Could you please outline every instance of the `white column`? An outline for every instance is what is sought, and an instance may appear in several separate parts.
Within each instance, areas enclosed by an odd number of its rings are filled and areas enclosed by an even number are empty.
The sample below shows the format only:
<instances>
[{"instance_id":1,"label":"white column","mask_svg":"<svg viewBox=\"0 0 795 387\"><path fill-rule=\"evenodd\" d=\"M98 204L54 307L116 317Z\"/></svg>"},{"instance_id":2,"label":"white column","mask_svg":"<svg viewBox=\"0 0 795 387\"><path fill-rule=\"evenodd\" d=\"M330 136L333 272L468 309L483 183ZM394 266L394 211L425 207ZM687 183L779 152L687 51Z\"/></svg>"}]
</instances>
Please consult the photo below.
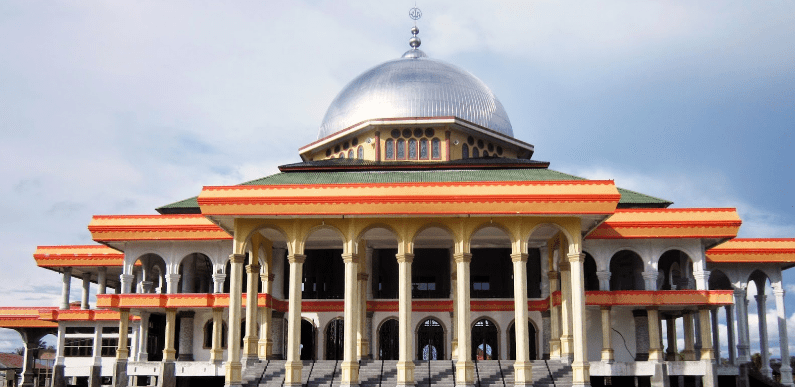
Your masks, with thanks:
<instances>
[{"instance_id":1,"label":"white column","mask_svg":"<svg viewBox=\"0 0 795 387\"><path fill-rule=\"evenodd\" d=\"M222 347L223 335L223 308L212 308L212 336L210 356L210 362L219 363L223 360L223 351Z\"/></svg>"},{"instance_id":2,"label":"white column","mask_svg":"<svg viewBox=\"0 0 795 387\"><path fill-rule=\"evenodd\" d=\"M560 342L561 350L561 358L567 362L571 362L573 358L573 354L574 350L573 345L572 328L572 296L571 281L570 264L564 257L559 264L560 273L561 293L560 318L561 330Z\"/></svg>"},{"instance_id":3,"label":"white column","mask_svg":"<svg viewBox=\"0 0 795 387\"><path fill-rule=\"evenodd\" d=\"M452 338L451 343L451 360L455 361L458 360L458 330L457 326L458 316L457 312L458 308L457 296L458 292L457 281L457 266L455 259L454 249L449 249L450 253L451 269L451 296L450 294L453 304L452 313L451 317L452 321L451 334Z\"/></svg>"},{"instance_id":4,"label":"white column","mask_svg":"<svg viewBox=\"0 0 795 387\"><path fill-rule=\"evenodd\" d=\"M163 361L166 362L172 362L176 360L175 340L176 320L176 309L170 308L166 308L166 325L164 338Z\"/></svg>"},{"instance_id":5,"label":"white column","mask_svg":"<svg viewBox=\"0 0 795 387\"><path fill-rule=\"evenodd\" d=\"M63 268L62 277L63 284L62 289L62 295L61 310L68 310L70 307L69 302L70 296L71 278L71 274L72 268L70 267Z\"/></svg>"},{"instance_id":6,"label":"white column","mask_svg":"<svg viewBox=\"0 0 795 387\"><path fill-rule=\"evenodd\" d=\"M514 287L515 334L516 352L516 360L514 364L515 386L531 386L533 381L532 370L532 363L529 358L528 300L527 293L527 264L528 254L514 251L511 255L513 269ZM469 303L465 303L467 314L467 321L469 321ZM467 266L467 280L469 276L469 269ZM469 281L466 281L467 290L469 287ZM468 323L465 329L469 330ZM467 347L471 347L468 343Z\"/></svg>"},{"instance_id":7,"label":"white column","mask_svg":"<svg viewBox=\"0 0 795 387\"><path fill-rule=\"evenodd\" d=\"M603 306L599 309L601 310L602 342L602 346L601 359L603 362L612 363L614 362L614 351L612 348L612 338L611 315L611 306Z\"/></svg>"},{"instance_id":8,"label":"white column","mask_svg":"<svg viewBox=\"0 0 795 387\"><path fill-rule=\"evenodd\" d=\"M475 370L471 352L470 305L470 263L473 256L469 253L455 253L454 258L456 265L456 288L457 316L456 326L458 345L458 349L456 365L456 385L463 386L472 386L475 382ZM517 323L517 344L520 337L520 323ZM517 385L521 384L521 375L517 374L520 378L517 379ZM515 299L521 299L521 294L515 294ZM520 355L517 352L517 363Z\"/></svg>"},{"instance_id":9,"label":"white column","mask_svg":"<svg viewBox=\"0 0 795 387\"><path fill-rule=\"evenodd\" d=\"M560 306L555 305L553 294L557 290L559 278L559 273L555 271L549 271L548 276L550 287L550 293L549 297L550 307L550 326L551 324L550 335L551 338L549 342L550 348L550 359L560 359L561 355L561 342L560 338L561 334L560 323Z\"/></svg>"},{"instance_id":10,"label":"white column","mask_svg":"<svg viewBox=\"0 0 795 387\"><path fill-rule=\"evenodd\" d=\"M302 284L302 266L305 260L305 255L293 254L288 256L290 268L289 273L289 291L287 339L288 339L287 352L285 367L285 386L301 386L301 378L302 364L299 358L300 330L301 320Z\"/></svg>"},{"instance_id":11,"label":"white column","mask_svg":"<svg viewBox=\"0 0 795 387\"><path fill-rule=\"evenodd\" d=\"M89 273L83 273L82 277L82 281L81 308L82 309L86 310L90 308L89 301L90 282L91 274Z\"/></svg>"},{"instance_id":12,"label":"white column","mask_svg":"<svg viewBox=\"0 0 795 387\"><path fill-rule=\"evenodd\" d=\"M610 285L611 273L608 271L597 271L596 273L599 283L599 290L602 291L609 291L610 289Z\"/></svg>"},{"instance_id":13,"label":"white column","mask_svg":"<svg viewBox=\"0 0 795 387\"><path fill-rule=\"evenodd\" d=\"M414 336L412 328L412 264L414 255L406 253L399 253L395 256L398 262L399 294L399 359L397 365L397 386L414 386L413 342Z\"/></svg>"},{"instance_id":14,"label":"white column","mask_svg":"<svg viewBox=\"0 0 795 387\"><path fill-rule=\"evenodd\" d=\"M341 382L342 386L359 385L359 368L357 356L357 347L358 331L360 326L359 321L359 310L361 306L359 299L359 284L358 277L359 271L358 267L359 261L359 257L353 253L343 254L344 270L345 270L344 311L344 316L346 323L344 325L344 341Z\"/></svg>"},{"instance_id":15,"label":"white column","mask_svg":"<svg viewBox=\"0 0 795 387\"><path fill-rule=\"evenodd\" d=\"M181 275L177 274L165 274L166 282L166 294L174 294L178 293L178 286ZM161 291L162 293L162 288Z\"/></svg>"},{"instance_id":16,"label":"white column","mask_svg":"<svg viewBox=\"0 0 795 387\"><path fill-rule=\"evenodd\" d=\"M762 294L755 295L755 297L757 304L757 309L759 326L760 351L762 363L762 368L760 372L768 377L772 377L772 371L769 364L769 346L766 319L766 295ZM764 289L762 286L758 286L760 293Z\"/></svg>"},{"instance_id":17,"label":"white column","mask_svg":"<svg viewBox=\"0 0 795 387\"><path fill-rule=\"evenodd\" d=\"M733 365L737 365L736 359L735 348L736 344L734 334L734 320L733 305L726 305L724 308L726 315L727 329L728 349L729 363Z\"/></svg>"},{"instance_id":18,"label":"white column","mask_svg":"<svg viewBox=\"0 0 795 387\"><path fill-rule=\"evenodd\" d=\"M737 359L738 363L742 364L750 362L750 350L748 338L749 334L748 317L746 298L746 290L743 288L736 288L734 291L734 299L736 310L738 336L737 351Z\"/></svg>"},{"instance_id":19,"label":"white column","mask_svg":"<svg viewBox=\"0 0 795 387\"><path fill-rule=\"evenodd\" d=\"M98 287L97 294L106 294L107 282L107 268L105 267L98 267Z\"/></svg>"},{"instance_id":20,"label":"white column","mask_svg":"<svg viewBox=\"0 0 795 387\"><path fill-rule=\"evenodd\" d=\"M584 267L585 254L578 252L568 254L570 266L571 280L572 314L574 360L572 364L573 382L572 386L590 386L590 381L589 362L587 356L587 334L585 320L586 309L585 304Z\"/></svg>"},{"instance_id":21,"label":"white column","mask_svg":"<svg viewBox=\"0 0 795 387\"><path fill-rule=\"evenodd\" d=\"M654 291L658 290L657 287L657 281L660 274L656 271L646 271L642 273L642 277L644 278L645 290L650 291Z\"/></svg>"},{"instance_id":22,"label":"white column","mask_svg":"<svg viewBox=\"0 0 795 387\"><path fill-rule=\"evenodd\" d=\"M787 386L793 386L792 371L790 364L790 357L788 345L788 338L785 305L785 291L780 284L774 290L775 299L778 324L781 360L781 383Z\"/></svg>"},{"instance_id":23,"label":"white column","mask_svg":"<svg viewBox=\"0 0 795 387\"><path fill-rule=\"evenodd\" d=\"M223 286L227 275L224 273L214 273L213 275L212 273L213 285L213 293L223 293Z\"/></svg>"},{"instance_id":24,"label":"white column","mask_svg":"<svg viewBox=\"0 0 795 387\"><path fill-rule=\"evenodd\" d=\"M716 358L719 365L720 363L721 356L720 353L720 339L718 326L719 322L718 317L718 310L714 308L710 310L712 327L712 338L715 360Z\"/></svg>"},{"instance_id":25,"label":"white column","mask_svg":"<svg viewBox=\"0 0 795 387\"><path fill-rule=\"evenodd\" d=\"M121 274L120 277L120 281L121 291L123 294L127 294L132 293L132 287L134 276L135 275L129 274Z\"/></svg>"},{"instance_id":26,"label":"white column","mask_svg":"<svg viewBox=\"0 0 795 387\"><path fill-rule=\"evenodd\" d=\"M240 342L241 334L240 329L242 306L242 284L243 266L245 259L245 254L231 254L229 258L230 262L231 270L229 305L228 336L227 343L228 348L225 375L225 386L236 386L241 384L242 380L242 364L240 358Z\"/></svg>"},{"instance_id":27,"label":"white column","mask_svg":"<svg viewBox=\"0 0 795 387\"><path fill-rule=\"evenodd\" d=\"M134 357L138 361L148 361L148 333L149 321L150 313L142 311L140 314L140 319L138 339L138 353Z\"/></svg>"},{"instance_id":28,"label":"white column","mask_svg":"<svg viewBox=\"0 0 795 387\"><path fill-rule=\"evenodd\" d=\"M693 318L692 314L687 312L683 314L684 345L684 350L682 351L682 355L685 361L694 361L696 357L694 349L694 331Z\"/></svg>"},{"instance_id":29,"label":"white column","mask_svg":"<svg viewBox=\"0 0 795 387\"><path fill-rule=\"evenodd\" d=\"M258 346L259 338L257 333L257 329L259 325L258 318L258 290L260 267L256 251L252 251L250 262L253 262L245 268L247 277L246 319L246 330L244 338L244 359L247 364L258 361Z\"/></svg>"}]
</instances>

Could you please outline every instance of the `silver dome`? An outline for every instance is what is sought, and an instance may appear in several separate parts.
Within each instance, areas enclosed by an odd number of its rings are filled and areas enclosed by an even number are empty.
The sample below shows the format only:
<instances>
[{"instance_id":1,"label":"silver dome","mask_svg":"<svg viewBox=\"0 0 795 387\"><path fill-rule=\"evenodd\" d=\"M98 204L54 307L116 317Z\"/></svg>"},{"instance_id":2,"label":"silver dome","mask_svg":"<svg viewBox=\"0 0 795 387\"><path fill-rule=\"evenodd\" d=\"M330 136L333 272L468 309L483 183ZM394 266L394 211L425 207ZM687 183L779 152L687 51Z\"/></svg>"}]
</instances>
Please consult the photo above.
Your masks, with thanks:
<instances>
[{"instance_id":1,"label":"silver dome","mask_svg":"<svg viewBox=\"0 0 795 387\"><path fill-rule=\"evenodd\" d=\"M371 119L423 117L443 117L454 116L471 122L508 136L513 137L512 127L507 114L502 105L493 93L484 83L469 72L444 62L428 58L421 50L413 49L405 53L402 58L386 62L367 71L350 82L335 98L328 109L319 130L318 139L321 139L346 128Z\"/></svg>"}]
</instances>

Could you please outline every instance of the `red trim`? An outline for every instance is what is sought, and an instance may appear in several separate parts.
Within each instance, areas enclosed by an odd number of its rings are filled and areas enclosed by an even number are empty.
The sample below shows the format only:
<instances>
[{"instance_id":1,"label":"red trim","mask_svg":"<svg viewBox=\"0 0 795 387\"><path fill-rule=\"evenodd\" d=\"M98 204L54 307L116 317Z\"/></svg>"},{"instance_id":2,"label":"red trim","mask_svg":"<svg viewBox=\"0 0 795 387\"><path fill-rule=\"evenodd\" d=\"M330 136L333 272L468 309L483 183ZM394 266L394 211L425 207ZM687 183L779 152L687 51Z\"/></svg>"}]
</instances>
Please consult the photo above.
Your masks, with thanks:
<instances>
[{"instance_id":1,"label":"red trim","mask_svg":"<svg viewBox=\"0 0 795 387\"><path fill-rule=\"evenodd\" d=\"M668 213L691 212L737 212L736 208L643 208L635 209L631 208L629 209L617 209L615 213Z\"/></svg>"},{"instance_id":2,"label":"red trim","mask_svg":"<svg viewBox=\"0 0 795 387\"><path fill-rule=\"evenodd\" d=\"M735 238L725 243L736 242L795 242L795 238ZM718 246L712 249L719 249L722 247Z\"/></svg>"},{"instance_id":3,"label":"red trim","mask_svg":"<svg viewBox=\"0 0 795 387\"><path fill-rule=\"evenodd\" d=\"M380 204L421 203L482 203L505 202L539 202L543 203L550 202L613 202L620 195L528 195L481 195L461 196L439 195L407 196L403 195L363 196L319 197L321 196L305 197L284 196L264 197L205 198L199 198L199 205L252 204L260 205L311 204L340 204L355 203L359 204L368 203ZM120 228L121 231L129 228Z\"/></svg>"},{"instance_id":4,"label":"red trim","mask_svg":"<svg viewBox=\"0 0 795 387\"><path fill-rule=\"evenodd\" d=\"M597 229L626 228L681 228L704 227L739 227L743 221L685 221L641 221L637 222L631 221L626 221L612 222L608 220Z\"/></svg>"},{"instance_id":5,"label":"red trim","mask_svg":"<svg viewBox=\"0 0 795 387\"><path fill-rule=\"evenodd\" d=\"M495 181L455 182L412 182L372 183L355 183L345 184L341 183L331 184L304 184L264 185L204 186L202 190L213 191L221 191L225 190L234 191L257 190L311 189L330 188L349 188L360 187L377 188L400 187L450 187L473 186L552 186L560 185L565 186L611 185L615 186L614 180L566 180L524 181L519 180L515 181ZM621 196L617 194L609 196ZM202 217L205 215L197 214Z\"/></svg>"},{"instance_id":6,"label":"red trim","mask_svg":"<svg viewBox=\"0 0 795 387\"><path fill-rule=\"evenodd\" d=\"M375 145L375 158L373 158L377 161L381 161L381 152L380 148L381 146L380 135L380 131L375 131L374 139Z\"/></svg>"},{"instance_id":7,"label":"red trim","mask_svg":"<svg viewBox=\"0 0 795 387\"><path fill-rule=\"evenodd\" d=\"M181 219L202 218L207 219L201 214L179 214L175 215L95 215L91 218L98 219Z\"/></svg>"},{"instance_id":8,"label":"red trim","mask_svg":"<svg viewBox=\"0 0 795 387\"><path fill-rule=\"evenodd\" d=\"M187 232L206 231L225 231L212 223L207 225L106 225L97 225L89 226L89 231L94 232L143 232L166 231L183 231Z\"/></svg>"}]
</instances>

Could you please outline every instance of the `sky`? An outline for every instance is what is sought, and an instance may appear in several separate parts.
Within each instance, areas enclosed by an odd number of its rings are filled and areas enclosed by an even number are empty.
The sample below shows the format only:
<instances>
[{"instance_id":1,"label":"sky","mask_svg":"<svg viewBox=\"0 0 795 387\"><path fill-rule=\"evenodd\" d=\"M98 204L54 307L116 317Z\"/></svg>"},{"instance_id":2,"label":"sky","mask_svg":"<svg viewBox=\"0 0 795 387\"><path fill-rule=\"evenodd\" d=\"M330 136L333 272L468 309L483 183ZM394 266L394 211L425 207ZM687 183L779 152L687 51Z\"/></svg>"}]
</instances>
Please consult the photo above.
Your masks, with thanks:
<instances>
[{"instance_id":1,"label":"sky","mask_svg":"<svg viewBox=\"0 0 795 387\"><path fill-rule=\"evenodd\" d=\"M86 227L94 214L154 214L156 207L199 194L202 186L232 184L276 173L278 165L299 161L297 148L314 141L327 106L348 81L377 64L399 57L409 46L412 1L301 1L279 2L139 1L133 2L12 0L0 2L0 241L0 305L57 305L61 288L59 275L36 267L32 255L37 245L93 243ZM741 237L795 237L795 157L795 1L758 2L710 1L699 2L645 1L580 2L455 0L416 3L424 13L418 24L425 54L467 69L488 84L508 111L516 138L535 145L534 159L551 162L551 169L591 178L616 180L616 185L673 201L675 207L736 207L743 220ZM795 273L786 273L788 323L795 334ZM22 345L16 332L0 329L0 352ZM72 300L79 299L79 284L73 287Z\"/></svg>"}]
</instances>

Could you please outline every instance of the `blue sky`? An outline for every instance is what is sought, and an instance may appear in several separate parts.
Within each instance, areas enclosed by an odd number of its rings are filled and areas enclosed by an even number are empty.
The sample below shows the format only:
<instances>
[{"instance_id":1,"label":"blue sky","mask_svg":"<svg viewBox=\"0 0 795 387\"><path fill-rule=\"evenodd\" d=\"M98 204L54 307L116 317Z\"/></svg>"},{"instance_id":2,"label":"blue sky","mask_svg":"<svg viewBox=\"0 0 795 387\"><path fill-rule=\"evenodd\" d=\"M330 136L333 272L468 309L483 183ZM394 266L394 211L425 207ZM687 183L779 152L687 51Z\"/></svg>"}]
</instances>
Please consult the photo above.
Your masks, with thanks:
<instances>
[{"instance_id":1,"label":"blue sky","mask_svg":"<svg viewBox=\"0 0 795 387\"><path fill-rule=\"evenodd\" d=\"M411 2L323 1L265 2L71 2L7 1L0 3L0 192L0 252L5 270L0 271L0 305L55 305L61 288L58 275L36 268L32 256L36 245L90 243L86 227L92 214L154 213L155 207L197 194L203 185L232 184L274 173L277 165L298 161L297 148L314 140L327 105L349 80L372 66L401 55L408 47ZM593 178L615 179L617 185L674 201L676 207L737 207L744 221L741 237L795 237L795 189L792 150L795 146L795 5L792 1L748 2L528 2L437 1L419 4L424 16L418 23L425 53L467 69L489 85L507 109L517 138L536 145L535 159L550 161L552 169ZM0 332L0 351L18 345L15 332ZM787 308L795 328L795 295L790 291Z\"/></svg>"}]
</instances>

